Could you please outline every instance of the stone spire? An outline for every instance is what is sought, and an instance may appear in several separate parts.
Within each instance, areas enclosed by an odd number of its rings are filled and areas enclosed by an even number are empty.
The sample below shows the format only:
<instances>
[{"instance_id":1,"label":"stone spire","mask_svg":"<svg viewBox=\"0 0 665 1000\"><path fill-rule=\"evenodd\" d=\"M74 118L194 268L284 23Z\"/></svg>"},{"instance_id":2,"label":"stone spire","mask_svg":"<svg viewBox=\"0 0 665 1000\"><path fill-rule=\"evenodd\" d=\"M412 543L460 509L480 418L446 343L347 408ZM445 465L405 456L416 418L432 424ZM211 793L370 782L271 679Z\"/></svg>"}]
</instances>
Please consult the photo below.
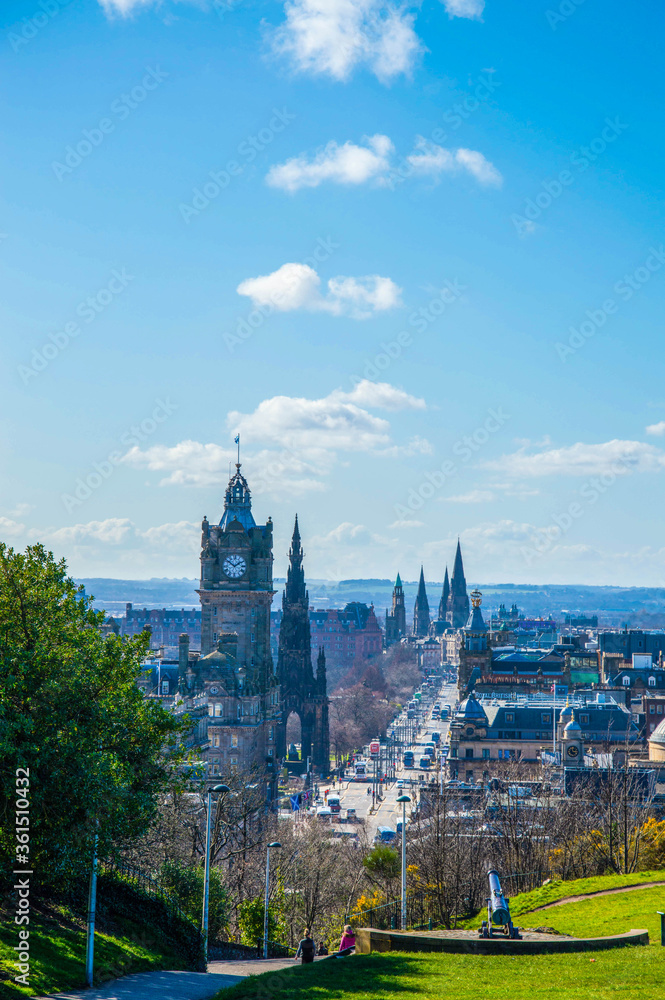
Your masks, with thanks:
<instances>
[{"instance_id":1,"label":"stone spire","mask_svg":"<svg viewBox=\"0 0 665 1000\"><path fill-rule=\"evenodd\" d=\"M236 472L230 479L225 493L224 510L220 524L225 530L230 522L237 519L247 531L256 525L251 509L251 495L247 481L240 471L242 465L238 462L236 466Z\"/></svg>"},{"instance_id":2,"label":"stone spire","mask_svg":"<svg viewBox=\"0 0 665 1000\"><path fill-rule=\"evenodd\" d=\"M460 543L458 539L453 571L450 583L450 591L446 616L448 622L454 628L462 628L468 622L470 611L470 605L466 585Z\"/></svg>"},{"instance_id":3,"label":"stone spire","mask_svg":"<svg viewBox=\"0 0 665 1000\"><path fill-rule=\"evenodd\" d=\"M308 594L306 589L303 565L303 552L297 514L296 514L291 547L289 554L289 564L285 589L283 597L283 608L286 609L287 604L294 604L299 603L304 604L307 609L309 605Z\"/></svg>"},{"instance_id":4,"label":"stone spire","mask_svg":"<svg viewBox=\"0 0 665 1000\"><path fill-rule=\"evenodd\" d=\"M450 594L450 589L448 569L446 565L442 594L439 604L438 615L438 620L445 620L449 596Z\"/></svg>"},{"instance_id":5,"label":"stone spire","mask_svg":"<svg viewBox=\"0 0 665 1000\"><path fill-rule=\"evenodd\" d=\"M418 589L414 607L413 634L419 638L425 637L429 634L430 620L430 614L428 601L425 584L423 567L421 565L421 570Z\"/></svg>"}]
</instances>

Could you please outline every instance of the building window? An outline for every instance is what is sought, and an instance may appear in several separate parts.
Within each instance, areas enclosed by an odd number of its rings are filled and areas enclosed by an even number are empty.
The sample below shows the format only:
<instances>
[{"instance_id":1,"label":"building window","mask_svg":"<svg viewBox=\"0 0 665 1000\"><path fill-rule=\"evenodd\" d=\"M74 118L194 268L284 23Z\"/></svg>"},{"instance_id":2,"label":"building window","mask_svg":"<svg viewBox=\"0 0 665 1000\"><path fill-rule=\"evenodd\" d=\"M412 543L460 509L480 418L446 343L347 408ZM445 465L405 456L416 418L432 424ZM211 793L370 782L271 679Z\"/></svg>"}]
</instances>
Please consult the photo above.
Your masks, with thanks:
<instances>
[{"instance_id":1,"label":"building window","mask_svg":"<svg viewBox=\"0 0 665 1000\"><path fill-rule=\"evenodd\" d=\"M273 754L273 748L271 747L270 746L267 750L267 754L268 756L272 756Z\"/></svg>"},{"instance_id":2,"label":"building window","mask_svg":"<svg viewBox=\"0 0 665 1000\"><path fill-rule=\"evenodd\" d=\"M649 709L649 714L655 714L655 708L654 704L650 704Z\"/></svg>"},{"instance_id":3,"label":"building window","mask_svg":"<svg viewBox=\"0 0 665 1000\"><path fill-rule=\"evenodd\" d=\"M237 708L237 717L239 720L242 716L242 709L241 705L238 705Z\"/></svg>"},{"instance_id":4,"label":"building window","mask_svg":"<svg viewBox=\"0 0 665 1000\"><path fill-rule=\"evenodd\" d=\"M164 680L163 682L162 680L162 689L161 691L162 695L168 695L169 693L169 682L168 680Z\"/></svg>"},{"instance_id":5,"label":"building window","mask_svg":"<svg viewBox=\"0 0 665 1000\"><path fill-rule=\"evenodd\" d=\"M215 747L219 747L220 745L220 737L216 734L213 738L213 746Z\"/></svg>"},{"instance_id":6,"label":"building window","mask_svg":"<svg viewBox=\"0 0 665 1000\"><path fill-rule=\"evenodd\" d=\"M490 749L488 748L483 748L482 751L482 755L484 760L490 759Z\"/></svg>"},{"instance_id":7,"label":"building window","mask_svg":"<svg viewBox=\"0 0 665 1000\"><path fill-rule=\"evenodd\" d=\"M662 705L659 704L657 707L657 713L658 715L662 715Z\"/></svg>"},{"instance_id":8,"label":"building window","mask_svg":"<svg viewBox=\"0 0 665 1000\"><path fill-rule=\"evenodd\" d=\"M210 693L214 695L215 695L219 692L218 691L217 687L214 686L210 688Z\"/></svg>"},{"instance_id":9,"label":"building window","mask_svg":"<svg viewBox=\"0 0 665 1000\"><path fill-rule=\"evenodd\" d=\"M269 727L269 741L272 741L273 739L273 726Z\"/></svg>"},{"instance_id":10,"label":"building window","mask_svg":"<svg viewBox=\"0 0 665 1000\"><path fill-rule=\"evenodd\" d=\"M236 735L232 735L231 738L231 746L234 747L238 747L238 736Z\"/></svg>"},{"instance_id":11,"label":"building window","mask_svg":"<svg viewBox=\"0 0 665 1000\"><path fill-rule=\"evenodd\" d=\"M466 748L465 752L465 756L467 759L472 758L473 758L474 755L473 748Z\"/></svg>"},{"instance_id":12,"label":"building window","mask_svg":"<svg viewBox=\"0 0 665 1000\"><path fill-rule=\"evenodd\" d=\"M218 634L219 633L215 632L213 634L213 640L216 641L218 640Z\"/></svg>"},{"instance_id":13,"label":"building window","mask_svg":"<svg viewBox=\"0 0 665 1000\"><path fill-rule=\"evenodd\" d=\"M251 634L251 642L254 643L255 641L255 634L253 631Z\"/></svg>"},{"instance_id":14,"label":"building window","mask_svg":"<svg viewBox=\"0 0 665 1000\"><path fill-rule=\"evenodd\" d=\"M548 713L544 713L542 714L541 715L541 724L546 725L551 724L551 715Z\"/></svg>"},{"instance_id":15,"label":"building window","mask_svg":"<svg viewBox=\"0 0 665 1000\"><path fill-rule=\"evenodd\" d=\"M222 703L215 703L215 716L217 717L221 717L222 715Z\"/></svg>"},{"instance_id":16,"label":"building window","mask_svg":"<svg viewBox=\"0 0 665 1000\"><path fill-rule=\"evenodd\" d=\"M453 747L452 749L451 747L451 757L453 758L457 758L458 756L458 749L457 747Z\"/></svg>"},{"instance_id":17,"label":"building window","mask_svg":"<svg viewBox=\"0 0 665 1000\"><path fill-rule=\"evenodd\" d=\"M208 708L209 716L214 716L214 703L209 703Z\"/></svg>"},{"instance_id":18,"label":"building window","mask_svg":"<svg viewBox=\"0 0 665 1000\"><path fill-rule=\"evenodd\" d=\"M580 724L584 725L588 725L589 723L589 715L587 714L581 714L580 717Z\"/></svg>"},{"instance_id":19,"label":"building window","mask_svg":"<svg viewBox=\"0 0 665 1000\"><path fill-rule=\"evenodd\" d=\"M626 686L630 686L630 679L627 675L623 675L622 680L623 685Z\"/></svg>"},{"instance_id":20,"label":"building window","mask_svg":"<svg viewBox=\"0 0 665 1000\"><path fill-rule=\"evenodd\" d=\"M471 770L467 770L466 773L466 781L469 783L473 783L474 779L474 772Z\"/></svg>"},{"instance_id":21,"label":"building window","mask_svg":"<svg viewBox=\"0 0 665 1000\"><path fill-rule=\"evenodd\" d=\"M506 713L505 716L505 721L508 723L514 723L514 713Z\"/></svg>"},{"instance_id":22,"label":"building window","mask_svg":"<svg viewBox=\"0 0 665 1000\"><path fill-rule=\"evenodd\" d=\"M230 765L232 770L236 770L238 762L238 758L236 757L231 757L230 760Z\"/></svg>"},{"instance_id":23,"label":"building window","mask_svg":"<svg viewBox=\"0 0 665 1000\"><path fill-rule=\"evenodd\" d=\"M653 675L648 678L648 684L651 688L656 686L656 679Z\"/></svg>"},{"instance_id":24,"label":"building window","mask_svg":"<svg viewBox=\"0 0 665 1000\"><path fill-rule=\"evenodd\" d=\"M216 605L213 609L213 616L217 616L218 612L218 609Z\"/></svg>"}]
</instances>

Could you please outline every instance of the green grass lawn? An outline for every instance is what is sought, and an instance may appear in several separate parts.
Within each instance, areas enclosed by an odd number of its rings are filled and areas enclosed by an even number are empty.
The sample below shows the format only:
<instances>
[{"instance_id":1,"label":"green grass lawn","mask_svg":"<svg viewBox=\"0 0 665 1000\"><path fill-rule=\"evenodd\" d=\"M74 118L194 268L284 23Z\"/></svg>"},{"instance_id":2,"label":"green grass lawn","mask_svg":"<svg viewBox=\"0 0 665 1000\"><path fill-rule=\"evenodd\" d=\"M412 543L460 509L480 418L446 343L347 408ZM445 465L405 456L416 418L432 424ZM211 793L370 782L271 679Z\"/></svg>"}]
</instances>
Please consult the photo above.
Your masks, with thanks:
<instances>
[{"instance_id":1,"label":"green grass lawn","mask_svg":"<svg viewBox=\"0 0 665 1000\"><path fill-rule=\"evenodd\" d=\"M549 926L574 936L603 936L636 928L648 928L651 946L614 949L606 952L514 957L399 953L375 954L322 962L255 977L217 995L220 1000L405 1000L433 1000L438 997L453 1000L659 1000L665 996L665 948L660 947L660 920L655 911L665 908L665 886L585 900L530 914L519 907L521 926ZM555 884L511 900L530 900L532 906L574 895L630 884L631 875ZM633 875L633 882L658 880L662 872Z\"/></svg>"},{"instance_id":2,"label":"green grass lawn","mask_svg":"<svg viewBox=\"0 0 665 1000\"><path fill-rule=\"evenodd\" d=\"M250 978L237 986L219 993L218 1000L592 1000L660 1000L665 994L665 950L651 946L619 949L607 952L527 957L509 957L389 953L350 957Z\"/></svg>"},{"instance_id":3,"label":"green grass lawn","mask_svg":"<svg viewBox=\"0 0 665 1000\"><path fill-rule=\"evenodd\" d=\"M15 925L9 921L0 922L0 997L15 1000L23 996L41 995L84 985L86 936L83 923L65 918L58 922L34 916L30 928L31 975L29 989L12 981L16 973L12 946L18 943ZM154 937L138 926L125 921L117 937L102 932L95 935L95 981L100 982L133 972L155 969L178 967L178 960L166 953Z\"/></svg>"},{"instance_id":4,"label":"green grass lawn","mask_svg":"<svg viewBox=\"0 0 665 1000\"><path fill-rule=\"evenodd\" d=\"M571 896L599 892L610 889L654 881L665 881L665 870L657 870L617 875L598 876L568 881L553 881L530 892L517 895L509 900L511 915L513 919L538 907L546 905ZM481 921L486 918L486 912L484 908L478 915L460 923L459 926L472 928L480 926ZM541 923L549 923L549 919L543 913Z\"/></svg>"}]
</instances>

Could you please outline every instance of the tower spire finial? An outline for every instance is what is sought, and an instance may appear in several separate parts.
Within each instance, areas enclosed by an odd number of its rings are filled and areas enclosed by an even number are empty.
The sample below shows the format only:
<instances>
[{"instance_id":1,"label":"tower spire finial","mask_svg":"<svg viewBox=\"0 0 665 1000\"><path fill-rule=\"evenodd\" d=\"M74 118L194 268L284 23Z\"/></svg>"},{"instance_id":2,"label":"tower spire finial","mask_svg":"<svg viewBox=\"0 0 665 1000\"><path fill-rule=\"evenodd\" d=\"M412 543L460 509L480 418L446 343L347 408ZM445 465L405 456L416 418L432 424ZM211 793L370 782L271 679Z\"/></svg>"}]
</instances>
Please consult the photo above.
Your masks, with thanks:
<instances>
[{"instance_id":1,"label":"tower spire finial","mask_svg":"<svg viewBox=\"0 0 665 1000\"><path fill-rule=\"evenodd\" d=\"M239 471L240 467L240 437L239 433L235 436L234 442L237 446L237 461L236 466Z\"/></svg>"}]
</instances>

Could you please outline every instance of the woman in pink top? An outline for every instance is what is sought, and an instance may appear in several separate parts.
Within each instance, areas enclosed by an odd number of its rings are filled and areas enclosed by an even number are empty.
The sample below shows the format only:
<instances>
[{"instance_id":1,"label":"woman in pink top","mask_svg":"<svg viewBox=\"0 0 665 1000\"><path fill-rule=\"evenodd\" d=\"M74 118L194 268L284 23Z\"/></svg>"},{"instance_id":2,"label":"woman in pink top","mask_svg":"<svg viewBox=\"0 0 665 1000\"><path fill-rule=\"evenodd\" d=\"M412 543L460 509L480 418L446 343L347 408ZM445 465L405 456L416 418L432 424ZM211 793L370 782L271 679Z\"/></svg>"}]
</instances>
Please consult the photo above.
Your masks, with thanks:
<instances>
[{"instance_id":1,"label":"woman in pink top","mask_svg":"<svg viewBox=\"0 0 665 1000\"><path fill-rule=\"evenodd\" d=\"M351 926L347 924L344 928L344 932L341 938L339 949L339 954L349 953L351 949L355 947L355 937Z\"/></svg>"}]
</instances>

